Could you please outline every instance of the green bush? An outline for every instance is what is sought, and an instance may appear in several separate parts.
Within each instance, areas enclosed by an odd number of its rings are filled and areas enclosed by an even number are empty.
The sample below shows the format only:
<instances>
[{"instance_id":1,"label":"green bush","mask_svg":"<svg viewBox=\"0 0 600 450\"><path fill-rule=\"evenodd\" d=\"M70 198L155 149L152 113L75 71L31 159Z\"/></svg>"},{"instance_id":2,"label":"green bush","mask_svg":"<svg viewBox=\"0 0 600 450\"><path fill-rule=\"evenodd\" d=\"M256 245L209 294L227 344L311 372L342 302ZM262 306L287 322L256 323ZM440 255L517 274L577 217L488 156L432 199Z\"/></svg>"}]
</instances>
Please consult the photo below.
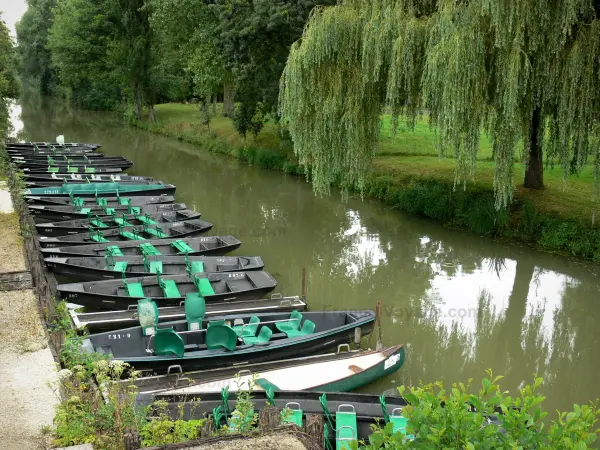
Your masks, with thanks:
<instances>
[{"instance_id":1,"label":"green bush","mask_svg":"<svg viewBox=\"0 0 600 450\"><path fill-rule=\"evenodd\" d=\"M501 389L498 382L502 377L494 377L488 372L489 378L484 378L478 391L473 393L470 379L467 384L455 383L448 391L441 382L410 388L400 387L399 391L409 403L401 412L408 420L406 433L414 439L405 439L405 435L400 432L393 434L391 423L383 428L375 426L369 440L361 448L365 450L392 449L490 449L587 449L597 441L595 426L600 413L595 402L588 405L574 405L572 413L559 413L556 420L550 421L545 420L548 414L542 407L545 397L539 393L542 382L541 378L536 378L532 385L527 385L519 390L519 394L513 397ZM487 419L493 417L498 419L491 423Z\"/></svg>"}]
</instances>

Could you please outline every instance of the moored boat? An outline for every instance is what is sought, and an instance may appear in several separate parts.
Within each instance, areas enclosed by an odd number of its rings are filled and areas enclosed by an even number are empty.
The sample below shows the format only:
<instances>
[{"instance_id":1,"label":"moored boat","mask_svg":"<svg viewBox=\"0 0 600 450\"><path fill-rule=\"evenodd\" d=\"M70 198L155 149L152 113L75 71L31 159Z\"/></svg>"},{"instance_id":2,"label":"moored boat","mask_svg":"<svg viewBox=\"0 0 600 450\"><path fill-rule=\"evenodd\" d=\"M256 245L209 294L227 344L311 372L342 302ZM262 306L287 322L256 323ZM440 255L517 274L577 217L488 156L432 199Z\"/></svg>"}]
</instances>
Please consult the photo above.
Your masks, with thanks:
<instances>
[{"instance_id":1,"label":"moored boat","mask_svg":"<svg viewBox=\"0 0 600 450\"><path fill-rule=\"evenodd\" d=\"M206 236L194 238L176 239L155 239L143 241L130 241L90 244L78 246L71 246L52 248L42 248L41 251L44 257L62 257L66 256L81 257L96 256L105 257L107 248L111 246L110 253L117 256L163 255L167 256L184 255L213 255L217 256L226 254L240 247L241 243L236 237L224 235L226 236Z\"/></svg>"},{"instance_id":2,"label":"moored boat","mask_svg":"<svg viewBox=\"0 0 600 450\"><path fill-rule=\"evenodd\" d=\"M280 361L276 367L251 369L244 367L236 367L238 373L213 376L207 381L205 373L201 373L197 380L194 373L185 373L188 386L180 386L164 391L161 395L200 395L208 393L220 393L222 389L227 389L229 393L249 389L250 384L254 382L253 392L263 391L270 389L277 391L320 391L349 392L395 372L401 368L405 359L405 350L403 344L376 350L335 354L328 357L314 356L300 361Z\"/></svg>"},{"instance_id":3,"label":"moored boat","mask_svg":"<svg viewBox=\"0 0 600 450\"><path fill-rule=\"evenodd\" d=\"M115 183L96 183L74 184L64 184L59 187L47 187L28 189L24 190L24 195L30 195L68 197L72 195L79 197L91 197L114 196L118 194L124 194L128 196L146 196L169 195L174 195L177 186L170 184L152 184L148 185L140 184L124 184L113 182Z\"/></svg>"},{"instance_id":4,"label":"moored boat","mask_svg":"<svg viewBox=\"0 0 600 450\"><path fill-rule=\"evenodd\" d=\"M8 148L26 148L24 149L32 148L30 149L37 148L41 149L46 148L67 148L79 147L84 148L97 149L101 147L101 144L87 143L81 143L69 142L65 143L47 142L11 142L6 144Z\"/></svg>"},{"instance_id":5,"label":"moored boat","mask_svg":"<svg viewBox=\"0 0 600 450\"><path fill-rule=\"evenodd\" d=\"M55 237L39 236L38 240L42 248L67 246L70 245L77 246L95 242L100 243L115 242L132 240L135 241L143 241L149 239L167 239L192 237L208 231L212 228L212 224L208 222L198 219L193 219L161 224L137 226L122 226L115 228L104 230L90 230L86 233L71 234Z\"/></svg>"},{"instance_id":6,"label":"moored boat","mask_svg":"<svg viewBox=\"0 0 600 450\"><path fill-rule=\"evenodd\" d=\"M208 302L260 299L275 289L277 282L269 273L262 271L250 271L248 272L209 273L201 273L173 275L163 275L158 272L155 276L135 277L119 280L104 280L64 284L58 285L57 289L65 300L82 305L87 308L102 309L123 309L136 304L139 299L146 298L151 298L160 306L179 305L189 294L200 295Z\"/></svg>"},{"instance_id":7,"label":"moored boat","mask_svg":"<svg viewBox=\"0 0 600 450\"><path fill-rule=\"evenodd\" d=\"M151 213L141 211L138 213L125 213L109 215L103 216L96 215L85 219L78 219L52 222L36 223L36 228L39 234L51 237L63 236L63 235L84 233L88 232L90 228L101 230L113 229L121 227L165 224L182 221L200 218L201 213L188 209L180 209L170 211Z\"/></svg>"},{"instance_id":8,"label":"moored boat","mask_svg":"<svg viewBox=\"0 0 600 450\"><path fill-rule=\"evenodd\" d=\"M91 180L76 180L66 179L62 180L59 179L55 180L33 181L24 180L25 185L28 189L44 187L51 187L76 184L88 184L92 182ZM130 180L125 177L121 177L118 181L115 179L108 179L94 180L93 183L112 183L117 182L121 184L157 185L165 185L161 180L140 180L138 179Z\"/></svg>"},{"instance_id":9,"label":"moored boat","mask_svg":"<svg viewBox=\"0 0 600 450\"><path fill-rule=\"evenodd\" d=\"M19 168L24 174L35 173L112 173L114 174L123 172L120 167L105 167L83 166L43 166L24 167Z\"/></svg>"},{"instance_id":10,"label":"moored boat","mask_svg":"<svg viewBox=\"0 0 600 450\"><path fill-rule=\"evenodd\" d=\"M112 158L105 157L103 158L90 158L78 160L72 159L64 160L56 158L50 162L47 158L43 157L39 159L27 158L29 159L13 159L12 163L18 166L20 170L27 168L32 170L41 169L46 169L49 167L62 169L68 172L68 168L93 168L97 169L106 168L117 168L122 171L130 168L133 166L133 162L122 157Z\"/></svg>"},{"instance_id":11,"label":"moored boat","mask_svg":"<svg viewBox=\"0 0 600 450\"><path fill-rule=\"evenodd\" d=\"M298 296L288 296L284 297L279 294L273 294L268 298L263 298L254 300L215 302L206 304L206 317L236 314L253 314L269 312L281 312L304 311L306 307L306 302ZM90 333L95 333L137 326L139 322L137 310L135 309L112 311L88 312L78 312L77 306L68 309L76 329L85 329ZM159 323L185 319L185 308L182 304L178 306L158 307Z\"/></svg>"},{"instance_id":12,"label":"moored boat","mask_svg":"<svg viewBox=\"0 0 600 450\"><path fill-rule=\"evenodd\" d=\"M261 257L255 256L248 257L244 256L150 256L117 256L107 255L103 257L82 257L78 258L70 257L65 258L55 257L45 259L46 264L55 274L64 275L79 281L89 281L109 279L121 279L123 275L127 277L141 277L153 275L159 271L165 275L191 273L235 272L257 270L264 269L264 263Z\"/></svg>"},{"instance_id":13,"label":"moored boat","mask_svg":"<svg viewBox=\"0 0 600 450\"><path fill-rule=\"evenodd\" d=\"M141 181L139 182L155 181L153 177L143 176L134 176L122 174L111 175L83 174L34 174L24 175L23 178L25 182L49 183L60 183L105 182Z\"/></svg>"},{"instance_id":14,"label":"moored boat","mask_svg":"<svg viewBox=\"0 0 600 450\"><path fill-rule=\"evenodd\" d=\"M348 342L355 334L355 329L360 328L362 336L371 332L375 316L374 311L345 311L288 313L269 313L257 315L251 325L256 325L255 336L237 334L245 330L251 319L249 315L231 315L205 319L203 311L190 303L189 297L186 301L187 320L168 322L158 325L157 318L153 313L152 302L146 303L143 308L137 307L143 326L90 335L84 341L82 348L91 351L96 351L130 364L137 370L165 374L170 366L179 365L183 372L229 366L250 361L257 362L279 360L292 354L298 356L318 353Z\"/></svg>"},{"instance_id":15,"label":"moored boat","mask_svg":"<svg viewBox=\"0 0 600 450\"><path fill-rule=\"evenodd\" d=\"M173 196L159 196L157 197L132 197L127 200L131 200L131 204L112 205L93 205L80 207L72 205L68 206L48 204L28 204L28 211L39 221L43 220L58 221L85 219L93 217L100 216L101 218L124 214L150 214L154 213L187 209L187 206L183 203L173 203ZM148 199L148 203L144 203L142 199ZM134 201L137 199L141 201Z\"/></svg>"},{"instance_id":16,"label":"moored boat","mask_svg":"<svg viewBox=\"0 0 600 450\"><path fill-rule=\"evenodd\" d=\"M9 156L14 157L23 156L21 157L33 156L56 157L80 155L85 155L89 157L104 157L104 154L90 148L76 147L65 149L45 149L38 149L30 148L32 149L20 148L7 148L6 150Z\"/></svg>"},{"instance_id":17,"label":"moored boat","mask_svg":"<svg viewBox=\"0 0 600 450\"><path fill-rule=\"evenodd\" d=\"M24 197L28 205L47 205L68 206L77 209L93 206L106 206L110 207L119 206L137 206L149 204L168 203L173 203L175 198L171 195L143 196L116 196L94 197L77 197L73 195L67 197L63 196L58 197L42 195L43 196L29 195L25 195Z\"/></svg>"}]
</instances>

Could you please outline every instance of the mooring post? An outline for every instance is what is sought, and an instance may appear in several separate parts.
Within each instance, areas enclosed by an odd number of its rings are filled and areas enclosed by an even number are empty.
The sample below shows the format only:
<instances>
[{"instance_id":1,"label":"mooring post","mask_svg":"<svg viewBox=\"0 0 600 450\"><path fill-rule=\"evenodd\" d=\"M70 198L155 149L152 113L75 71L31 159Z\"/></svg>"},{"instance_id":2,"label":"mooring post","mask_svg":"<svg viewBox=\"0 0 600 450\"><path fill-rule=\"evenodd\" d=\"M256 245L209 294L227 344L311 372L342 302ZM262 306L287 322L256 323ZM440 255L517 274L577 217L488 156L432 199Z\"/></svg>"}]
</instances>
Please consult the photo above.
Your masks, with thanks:
<instances>
[{"instance_id":1,"label":"mooring post","mask_svg":"<svg viewBox=\"0 0 600 450\"><path fill-rule=\"evenodd\" d=\"M381 310L382 304L381 300L377 300L376 313L376 323L378 330L378 339L376 347L376 350L381 350L383 347L382 331L381 322Z\"/></svg>"},{"instance_id":2,"label":"mooring post","mask_svg":"<svg viewBox=\"0 0 600 450\"><path fill-rule=\"evenodd\" d=\"M306 300L306 294L307 296L306 287L306 268L302 268L301 275L301 294L304 300Z\"/></svg>"},{"instance_id":3,"label":"mooring post","mask_svg":"<svg viewBox=\"0 0 600 450\"><path fill-rule=\"evenodd\" d=\"M142 448L141 441L140 433L136 430L130 430L125 433L124 440L124 444L125 450L137 450Z\"/></svg>"}]
</instances>

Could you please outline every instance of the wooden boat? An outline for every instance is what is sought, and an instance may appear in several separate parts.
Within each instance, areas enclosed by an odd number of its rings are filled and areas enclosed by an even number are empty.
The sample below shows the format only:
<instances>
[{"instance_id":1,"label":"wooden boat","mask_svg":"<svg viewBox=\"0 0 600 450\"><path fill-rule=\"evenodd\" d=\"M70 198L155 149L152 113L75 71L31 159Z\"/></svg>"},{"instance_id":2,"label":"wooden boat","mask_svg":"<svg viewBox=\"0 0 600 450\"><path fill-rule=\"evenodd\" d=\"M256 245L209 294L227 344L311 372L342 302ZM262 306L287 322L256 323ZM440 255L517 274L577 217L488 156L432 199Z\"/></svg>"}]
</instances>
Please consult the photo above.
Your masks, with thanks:
<instances>
[{"instance_id":1,"label":"wooden boat","mask_svg":"<svg viewBox=\"0 0 600 450\"><path fill-rule=\"evenodd\" d=\"M111 173L115 174L123 171L120 167L106 167L84 166L37 166L33 167L22 167L18 169L25 174L36 173L106 173Z\"/></svg>"},{"instance_id":2,"label":"wooden boat","mask_svg":"<svg viewBox=\"0 0 600 450\"><path fill-rule=\"evenodd\" d=\"M108 242L115 242L131 240L138 241L143 241L149 239L166 239L192 237L208 231L212 228L213 224L199 219L192 219L181 221L168 223L161 225L125 226L114 229L102 230L90 230L86 233L71 234L55 237L39 236L38 238L41 248L55 247L59 247L71 245L76 246L97 242L103 243Z\"/></svg>"},{"instance_id":3,"label":"wooden boat","mask_svg":"<svg viewBox=\"0 0 600 450\"><path fill-rule=\"evenodd\" d=\"M73 195L80 197L93 197L114 196L117 194L125 194L129 196L145 196L174 195L177 186L170 184L149 184L151 185L135 184L107 183L88 183L84 184L64 184L59 187L47 187L28 189L24 190L24 195L57 196L69 197Z\"/></svg>"},{"instance_id":4,"label":"wooden boat","mask_svg":"<svg viewBox=\"0 0 600 450\"><path fill-rule=\"evenodd\" d=\"M126 213L116 214L109 216L93 216L87 219L80 219L52 222L40 223L36 223L36 228L39 234L52 237L74 234L87 233L90 228L104 230L128 226L153 225L164 224L200 218L201 213L188 209L180 209L180 210L152 213L143 212L130 214Z\"/></svg>"},{"instance_id":5,"label":"wooden boat","mask_svg":"<svg viewBox=\"0 0 600 450\"><path fill-rule=\"evenodd\" d=\"M153 275L159 270L163 275L184 274L187 270L192 273L235 272L255 270L260 270L265 267L262 258L255 256L251 257L239 256L154 256L117 256L107 255L103 257L69 257L65 258L55 257L45 259L46 264L55 274L64 275L79 281L89 281L109 279L121 279L123 275L127 277L141 277Z\"/></svg>"},{"instance_id":6,"label":"wooden boat","mask_svg":"<svg viewBox=\"0 0 600 450\"><path fill-rule=\"evenodd\" d=\"M210 320L205 319L201 310L191 305L188 297L188 320L169 322L158 325L156 316L151 316L152 306L151 302L146 303L143 308L139 307L143 325L110 332L90 335L83 343L82 349L99 352L132 365L137 370L165 374L170 366L176 365L181 367L182 372L220 367L226 367L250 361L257 362L278 360L287 357L291 354L299 356L315 354L348 342L355 337L355 329L359 328L362 336L372 331L375 315L374 311L340 311L292 313L268 313L256 315L254 324L259 326L258 336L253 337L249 335L238 339L238 332L247 328L239 324L248 324L252 317L248 315L232 315L215 317ZM289 327L284 333L279 329L285 325ZM294 326L302 328L294 333ZM229 324L240 327L235 330Z\"/></svg>"},{"instance_id":7,"label":"wooden boat","mask_svg":"<svg viewBox=\"0 0 600 450\"><path fill-rule=\"evenodd\" d=\"M79 208L71 206L35 205L29 204L28 207L30 213L39 221L44 220L59 221L83 219L98 216L102 218L125 213L128 214L140 214L182 210L188 207L183 203L169 203L173 201L173 196L164 196L160 197L145 197L151 201L159 199L165 200L159 203L139 204L137 206L129 205L103 206L90 206ZM133 199L144 197L134 197Z\"/></svg>"},{"instance_id":8,"label":"wooden boat","mask_svg":"<svg viewBox=\"0 0 600 450\"><path fill-rule=\"evenodd\" d=\"M121 206L137 206L151 204L165 204L174 202L174 197L170 195L144 196L121 196L91 197L61 196L57 197L44 195L40 196L31 195L27 195L23 197L27 201L28 206L35 205L45 205L68 206L72 208L83 208L91 206L106 206L110 207Z\"/></svg>"},{"instance_id":9,"label":"wooden boat","mask_svg":"<svg viewBox=\"0 0 600 450\"><path fill-rule=\"evenodd\" d=\"M237 375L254 374L259 378L265 378L275 385L265 374L282 369L286 370L307 369L313 367L308 376L302 374L299 379L294 375L290 376L291 380L283 380L282 387L292 382L304 383L320 383L332 375L325 370L313 370L325 362L330 369L334 369L334 365L341 365L346 368L352 366L363 367L363 371L354 373L364 373L364 365L357 363L357 359L377 353L381 355L388 354L387 360L392 360L382 367L388 374L399 370L405 361L405 350L403 344L384 348L377 352L370 350L350 350L350 344L340 344L336 352L292 358L276 361L243 364L230 367L224 367L213 369L182 373L177 365L171 366L167 374L139 377L134 380L125 379L118 382L122 384L135 385L138 393L138 403L150 403L157 394L170 398L186 393L197 395L201 392L194 388L202 388L203 392L220 393L223 388L227 389L230 393L238 390L236 383L228 389L230 379L235 379ZM350 382L336 383L335 388L326 390L344 392L361 387L369 381L363 377L351 377ZM264 391L264 387L255 383L253 391L260 392ZM326 389L304 389L321 391ZM282 388L275 391L288 390ZM247 389L245 382L243 387Z\"/></svg>"},{"instance_id":10,"label":"wooden boat","mask_svg":"<svg viewBox=\"0 0 600 450\"><path fill-rule=\"evenodd\" d=\"M41 251L44 257L63 257L67 256L80 257L105 257L107 247L111 247L111 253L117 256L163 255L170 256L187 254L191 256L202 255L212 255L217 256L224 255L240 247L241 241L232 236L203 236L203 237L180 239L155 239L143 241L126 241L115 243L98 243L79 246L71 246L51 248L42 248Z\"/></svg>"},{"instance_id":11,"label":"wooden boat","mask_svg":"<svg viewBox=\"0 0 600 450\"><path fill-rule=\"evenodd\" d=\"M54 142L18 142L16 143L12 142L7 144L7 148L15 148L32 149L36 148L40 149L47 148L60 148L67 149L76 147L95 149L101 148L101 144L85 143L73 143L75 142L61 144Z\"/></svg>"},{"instance_id":12,"label":"wooden boat","mask_svg":"<svg viewBox=\"0 0 600 450\"><path fill-rule=\"evenodd\" d=\"M50 162L47 158L43 157L39 160L33 159L13 159L11 162L21 168L38 169L36 168L46 169L49 167L61 169L68 172L68 168L117 168L122 171L130 168L133 166L133 162L122 157L110 158L107 157L83 160L76 160L69 158L68 160L64 160L56 158Z\"/></svg>"},{"instance_id":13,"label":"wooden boat","mask_svg":"<svg viewBox=\"0 0 600 450\"><path fill-rule=\"evenodd\" d=\"M155 181L153 177L139 176L133 176L121 174L113 175L80 174L65 174L61 175L57 174L31 174L23 177L26 183L33 182L45 185L53 185L67 183L109 182L146 182Z\"/></svg>"},{"instance_id":14,"label":"wooden boat","mask_svg":"<svg viewBox=\"0 0 600 450\"><path fill-rule=\"evenodd\" d=\"M172 275L163 275L158 273L154 276L135 277L119 280L106 280L64 284L58 285L57 289L65 300L98 310L110 310L127 308L131 305L136 305L138 300L147 297L151 298L160 306L178 305L190 294L200 294L209 302L244 300L255 300L263 297L275 289L277 282L269 273L262 271L252 271L248 272L210 273L203 273Z\"/></svg>"},{"instance_id":15,"label":"wooden boat","mask_svg":"<svg viewBox=\"0 0 600 450\"><path fill-rule=\"evenodd\" d=\"M67 149L18 149L10 148L6 150L9 156L13 157L26 156L62 157L63 156L85 155L89 157L104 157L103 153L98 152L94 149L78 147L74 147Z\"/></svg>"},{"instance_id":16,"label":"wooden boat","mask_svg":"<svg viewBox=\"0 0 600 450\"><path fill-rule=\"evenodd\" d=\"M66 185L79 184L90 184L92 180L60 180L56 180L34 181L24 180L24 184L28 189L37 188L54 187ZM107 179L92 181L95 183L112 183L117 182L121 184L154 185L165 185L161 180L129 180L124 177L120 177L120 181Z\"/></svg>"},{"instance_id":17,"label":"wooden boat","mask_svg":"<svg viewBox=\"0 0 600 450\"><path fill-rule=\"evenodd\" d=\"M185 373L190 385L165 391L162 395L177 395L184 394L200 395L208 393L220 393L223 388L227 389L230 393L240 390L247 390L254 377L256 381L253 391L263 391L271 388L277 391L320 391L349 392L395 372L401 368L405 359L405 350L403 345L398 345L378 350L370 350L361 352L342 354L337 354L329 358L313 357L296 364L281 361L278 367L251 370L239 367L236 374L213 377L209 380L204 379L206 374L202 373L199 380L194 379L194 373Z\"/></svg>"},{"instance_id":18,"label":"wooden boat","mask_svg":"<svg viewBox=\"0 0 600 450\"><path fill-rule=\"evenodd\" d=\"M125 158L121 156L106 156L102 153L93 151L94 152L89 152L75 153L71 152L60 154L42 154L31 152L14 153L15 152L9 153L12 162L27 161L34 161L49 165L53 165L54 161L66 163L70 161L76 162L77 161L89 161L93 160L97 162L101 162L109 160L125 160Z\"/></svg>"},{"instance_id":19,"label":"wooden boat","mask_svg":"<svg viewBox=\"0 0 600 450\"><path fill-rule=\"evenodd\" d=\"M215 302L206 304L206 317L236 314L258 314L268 312L291 312L295 310L302 312L306 309L306 302L298 296L292 296L284 297L279 294L273 294L268 298L240 301ZM86 312L79 312L76 305L68 309L76 328L81 330L85 329L90 333L95 333L137 326L139 322L137 310L133 309L116 311ZM159 323L185 319L185 309L183 305L158 308L158 319Z\"/></svg>"}]
</instances>

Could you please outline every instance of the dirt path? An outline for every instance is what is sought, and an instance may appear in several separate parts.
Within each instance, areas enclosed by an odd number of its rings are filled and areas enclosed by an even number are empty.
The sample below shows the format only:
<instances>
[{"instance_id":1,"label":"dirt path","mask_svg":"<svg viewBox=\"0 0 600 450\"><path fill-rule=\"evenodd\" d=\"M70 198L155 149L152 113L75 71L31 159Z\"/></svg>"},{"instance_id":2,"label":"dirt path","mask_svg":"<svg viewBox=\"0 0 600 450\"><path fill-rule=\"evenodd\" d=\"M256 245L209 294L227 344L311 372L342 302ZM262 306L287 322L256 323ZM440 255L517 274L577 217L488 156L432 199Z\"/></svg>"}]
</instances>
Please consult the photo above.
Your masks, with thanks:
<instances>
[{"instance_id":1,"label":"dirt path","mask_svg":"<svg viewBox=\"0 0 600 450\"><path fill-rule=\"evenodd\" d=\"M10 291L0 291L0 449L5 450L35 450L43 448L42 427L52 424L55 406L58 400L49 384L56 376L56 366L48 345L38 310L38 301L33 289ZM0 214L0 273L15 272L27 270L19 235L18 223L15 214ZM0 200L6 203L6 196L0 195ZM8 208L5 204L0 205L0 209Z\"/></svg>"}]
</instances>

